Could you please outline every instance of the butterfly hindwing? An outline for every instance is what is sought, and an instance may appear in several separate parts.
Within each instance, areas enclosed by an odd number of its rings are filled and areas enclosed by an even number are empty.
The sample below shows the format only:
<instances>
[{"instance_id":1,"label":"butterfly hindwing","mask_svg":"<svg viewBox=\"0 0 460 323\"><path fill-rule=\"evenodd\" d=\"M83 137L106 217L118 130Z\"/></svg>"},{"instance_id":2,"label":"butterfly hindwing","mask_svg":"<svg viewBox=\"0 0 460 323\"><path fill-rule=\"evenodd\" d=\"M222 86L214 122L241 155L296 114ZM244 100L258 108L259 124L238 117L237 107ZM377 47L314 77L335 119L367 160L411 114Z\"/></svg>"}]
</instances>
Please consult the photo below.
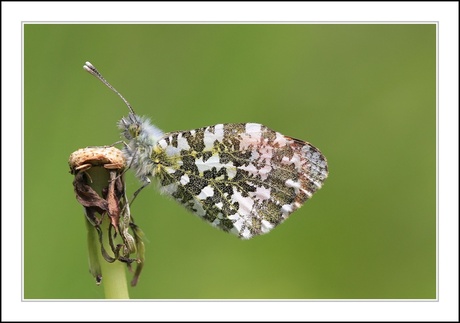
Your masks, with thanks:
<instances>
[{"instance_id":1,"label":"butterfly hindwing","mask_svg":"<svg viewBox=\"0 0 460 323\"><path fill-rule=\"evenodd\" d=\"M267 233L287 218L291 213L302 205L320 187L327 176L327 161L318 149L306 142L285 136L260 124L252 123L239 123L237 124L220 124L188 131L178 131L165 134L153 149L151 157L155 167L153 174L158 178L160 189L163 193L171 196L196 215L218 228L232 233L243 239L248 239L256 235Z\"/></svg>"}]
</instances>

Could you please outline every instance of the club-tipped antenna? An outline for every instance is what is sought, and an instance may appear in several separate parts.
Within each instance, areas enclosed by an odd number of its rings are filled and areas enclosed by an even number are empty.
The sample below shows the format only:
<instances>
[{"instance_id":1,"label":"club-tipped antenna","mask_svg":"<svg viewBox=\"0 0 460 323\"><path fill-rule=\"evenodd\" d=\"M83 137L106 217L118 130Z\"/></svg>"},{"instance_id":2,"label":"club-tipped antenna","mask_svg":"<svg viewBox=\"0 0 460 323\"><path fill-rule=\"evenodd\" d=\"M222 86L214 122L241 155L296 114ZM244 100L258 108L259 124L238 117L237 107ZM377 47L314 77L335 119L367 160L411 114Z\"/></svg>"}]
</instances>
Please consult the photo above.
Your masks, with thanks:
<instances>
[{"instance_id":1,"label":"club-tipped antenna","mask_svg":"<svg viewBox=\"0 0 460 323\"><path fill-rule=\"evenodd\" d=\"M88 72L97 78L109 88L117 94L124 102L127 106L130 112L130 113L135 114L134 110L130 104L116 89L107 81L105 79L102 75L90 62L86 62L83 68Z\"/></svg>"}]
</instances>

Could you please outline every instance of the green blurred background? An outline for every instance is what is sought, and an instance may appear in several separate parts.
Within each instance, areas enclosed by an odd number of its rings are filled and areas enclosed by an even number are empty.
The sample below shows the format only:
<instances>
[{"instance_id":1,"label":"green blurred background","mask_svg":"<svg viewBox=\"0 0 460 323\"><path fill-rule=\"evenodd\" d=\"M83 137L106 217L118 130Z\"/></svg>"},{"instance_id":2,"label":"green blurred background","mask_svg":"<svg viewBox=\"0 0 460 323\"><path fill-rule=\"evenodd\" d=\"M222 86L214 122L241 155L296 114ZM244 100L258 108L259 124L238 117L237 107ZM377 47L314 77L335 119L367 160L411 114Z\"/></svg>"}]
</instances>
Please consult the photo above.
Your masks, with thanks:
<instances>
[{"instance_id":1,"label":"green blurred background","mask_svg":"<svg viewBox=\"0 0 460 323\"><path fill-rule=\"evenodd\" d=\"M29 299L90 299L105 298L102 286L97 287L88 271L86 237L83 212L75 197L66 160L73 151L91 145L109 145L121 139L115 123L128 112L122 101L81 67L89 60L127 98L139 115L148 115L163 131L186 130L220 123L239 122L258 122L284 134L311 142L328 158L330 174L323 188L287 221L269 234L245 242L212 228L151 187L144 190L133 205L132 212L147 238L146 264L138 286L129 290L131 298L150 299L430 299L436 298L436 24L372 25L166 24L138 25L90 24L25 24L24 33L24 298ZM126 178L130 193L139 187L139 182L129 173Z\"/></svg>"}]
</instances>

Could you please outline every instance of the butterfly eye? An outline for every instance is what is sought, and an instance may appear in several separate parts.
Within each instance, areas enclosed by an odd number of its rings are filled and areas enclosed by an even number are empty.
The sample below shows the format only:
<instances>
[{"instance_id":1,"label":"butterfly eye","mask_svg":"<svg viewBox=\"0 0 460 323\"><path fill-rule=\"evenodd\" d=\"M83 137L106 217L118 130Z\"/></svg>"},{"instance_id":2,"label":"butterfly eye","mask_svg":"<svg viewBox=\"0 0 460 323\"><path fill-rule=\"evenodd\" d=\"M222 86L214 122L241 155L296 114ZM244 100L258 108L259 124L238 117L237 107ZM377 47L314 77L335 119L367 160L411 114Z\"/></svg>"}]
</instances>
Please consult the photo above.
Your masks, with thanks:
<instances>
[{"instance_id":1,"label":"butterfly eye","mask_svg":"<svg viewBox=\"0 0 460 323\"><path fill-rule=\"evenodd\" d=\"M139 136L140 132L140 125L136 124L131 124L128 130L132 138L137 138Z\"/></svg>"}]
</instances>

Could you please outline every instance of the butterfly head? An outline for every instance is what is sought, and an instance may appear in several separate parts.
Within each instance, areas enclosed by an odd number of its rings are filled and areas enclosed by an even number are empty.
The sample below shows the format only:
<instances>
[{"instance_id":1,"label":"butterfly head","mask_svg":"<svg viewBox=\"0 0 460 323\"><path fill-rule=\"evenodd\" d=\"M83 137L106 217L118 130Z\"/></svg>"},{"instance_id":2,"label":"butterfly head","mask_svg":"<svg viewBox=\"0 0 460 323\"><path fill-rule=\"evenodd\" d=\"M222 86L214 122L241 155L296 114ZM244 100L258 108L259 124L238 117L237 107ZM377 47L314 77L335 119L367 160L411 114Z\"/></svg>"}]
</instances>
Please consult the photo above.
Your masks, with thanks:
<instances>
[{"instance_id":1,"label":"butterfly head","mask_svg":"<svg viewBox=\"0 0 460 323\"><path fill-rule=\"evenodd\" d=\"M126 139L130 143L135 143L137 146L141 145L152 146L156 144L159 139L163 136L163 132L155 126L151 124L150 120L148 118L134 114L135 113L129 113L128 117L124 117L118 122L118 126L122 134Z\"/></svg>"}]
</instances>

